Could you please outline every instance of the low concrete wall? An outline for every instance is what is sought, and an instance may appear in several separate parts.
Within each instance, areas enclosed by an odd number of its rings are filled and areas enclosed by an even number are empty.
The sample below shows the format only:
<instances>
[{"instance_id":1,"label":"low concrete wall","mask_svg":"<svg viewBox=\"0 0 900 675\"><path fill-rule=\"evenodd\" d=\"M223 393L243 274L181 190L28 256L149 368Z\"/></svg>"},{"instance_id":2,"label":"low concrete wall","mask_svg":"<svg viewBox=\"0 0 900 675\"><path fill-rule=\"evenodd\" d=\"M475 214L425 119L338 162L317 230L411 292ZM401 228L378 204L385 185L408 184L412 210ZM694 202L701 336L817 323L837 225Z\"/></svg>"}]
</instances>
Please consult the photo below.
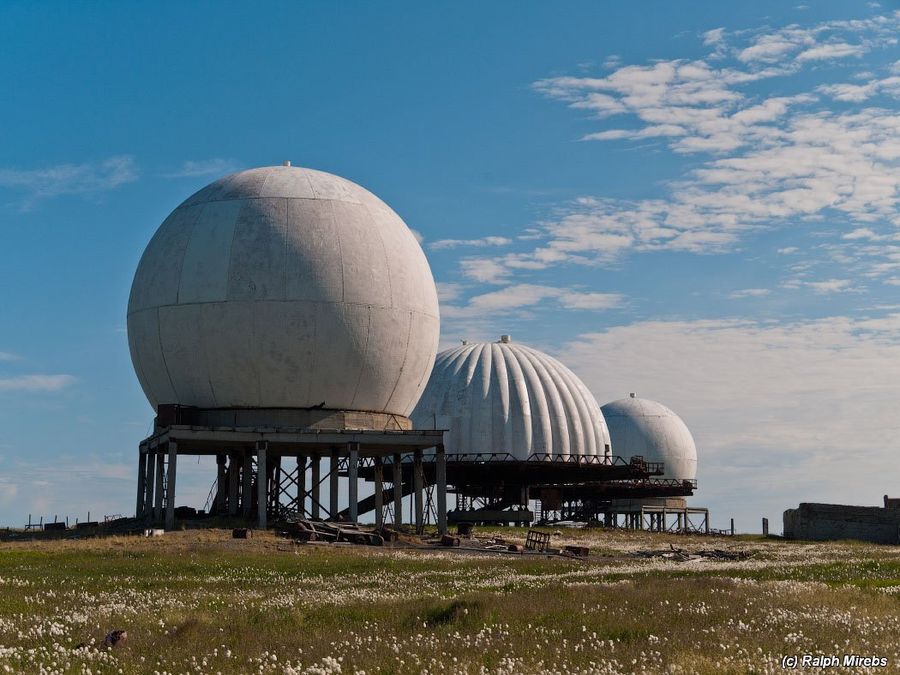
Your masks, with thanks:
<instances>
[{"instance_id":1,"label":"low concrete wall","mask_svg":"<svg viewBox=\"0 0 900 675\"><path fill-rule=\"evenodd\" d=\"M784 534L786 538L819 541L846 539L853 539L886 544L900 544L900 510L877 507L868 507L810 503L801 503L797 509L789 509L784 512Z\"/></svg>"}]
</instances>

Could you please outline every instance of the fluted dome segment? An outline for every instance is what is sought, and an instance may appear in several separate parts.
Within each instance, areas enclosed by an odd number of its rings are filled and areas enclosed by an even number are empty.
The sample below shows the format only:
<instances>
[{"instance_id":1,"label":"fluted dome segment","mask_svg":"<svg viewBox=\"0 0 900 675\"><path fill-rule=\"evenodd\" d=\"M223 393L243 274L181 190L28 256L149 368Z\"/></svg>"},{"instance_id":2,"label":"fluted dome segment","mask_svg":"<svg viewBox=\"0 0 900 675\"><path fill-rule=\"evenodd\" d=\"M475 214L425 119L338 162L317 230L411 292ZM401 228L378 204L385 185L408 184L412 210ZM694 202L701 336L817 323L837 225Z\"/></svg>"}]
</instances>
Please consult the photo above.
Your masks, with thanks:
<instances>
[{"instance_id":1,"label":"fluted dome segment","mask_svg":"<svg viewBox=\"0 0 900 675\"><path fill-rule=\"evenodd\" d=\"M605 418L616 454L627 459L632 456L642 456L647 462L664 462L664 478L693 481L696 477L698 455L694 440L687 426L679 416L662 403L631 396L604 405L601 409Z\"/></svg>"},{"instance_id":2,"label":"fluted dome segment","mask_svg":"<svg viewBox=\"0 0 900 675\"><path fill-rule=\"evenodd\" d=\"M128 339L137 376L151 405L171 403L208 408L324 408L408 415L419 398L432 367L439 337L439 314L436 290L428 262L415 237L398 215L372 193L339 176L300 167L280 166L242 171L213 182L186 200L163 222L144 252L135 275L128 307Z\"/></svg>"},{"instance_id":3,"label":"fluted dome segment","mask_svg":"<svg viewBox=\"0 0 900 675\"><path fill-rule=\"evenodd\" d=\"M448 452L506 452L522 460L533 454L609 456L610 452L609 435L600 408L593 396L577 376L557 360L537 350L519 344L502 342L465 344L439 353L426 388L411 417L416 428L449 430L445 442Z\"/></svg>"}]
</instances>

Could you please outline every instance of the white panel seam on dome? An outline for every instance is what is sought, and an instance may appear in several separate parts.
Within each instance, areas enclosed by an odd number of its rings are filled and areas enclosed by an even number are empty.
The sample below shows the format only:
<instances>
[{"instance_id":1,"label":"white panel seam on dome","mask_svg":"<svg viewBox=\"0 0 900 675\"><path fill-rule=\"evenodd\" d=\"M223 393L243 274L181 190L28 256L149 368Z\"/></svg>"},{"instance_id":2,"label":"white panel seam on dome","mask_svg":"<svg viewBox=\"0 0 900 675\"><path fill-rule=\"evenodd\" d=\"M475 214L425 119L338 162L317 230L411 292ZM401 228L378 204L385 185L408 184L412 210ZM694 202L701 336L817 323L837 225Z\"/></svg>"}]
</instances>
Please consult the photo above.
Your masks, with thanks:
<instances>
[{"instance_id":1,"label":"white panel seam on dome","mask_svg":"<svg viewBox=\"0 0 900 675\"><path fill-rule=\"evenodd\" d=\"M345 269L344 264L343 249L341 241L340 232L335 226L337 221L335 216L333 203L332 200L327 200L329 206L328 211L330 215L332 231L336 234L335 238L338 245L339 266L341 273L341 303L345 302L345 289L346 285L345 278ZM312 188L314 193L316 191Z\"/></svg>"},{"instance_id":2,"label":"white panel seam on dome","mask_svg":"<svg viewBox=\"0 0 900 675\"><path fill-rule=\"evenodd\" d=\"M356 306L387 310L395 309L383 305L372 303L348 301L336 301L285 299L267 299L214 300L205 300L180 303L172 303L156 305L127 312L127 316L144 311L156 309L175 307L186 307L196 305L247 303L289 303L330 304ZM439 319L439 317L419 310L406 308L401 311L434 319Z\"/></svg>"},{"instance_id":3,"label":"white panel seam on dome","mask_svg":"<svg viewBox=\"0 0 900 675\"><path fill-rule=\"evenodd\" d=\"M513 423L511 444L515 455L516 447L515 442L516 438L515 427L516 423L520 422L522 431L524 448L526 457L532 453L533 443L535 418L532 412L532 397L529 392L528 381L518 360L514 353L507 354L501 345L500 350L504 353L504 364L511 375L516 395L520 402L519 409L521 413L521 420L513 420L512 407L512 401L510 397L510 417Z\"/></svg>"},{"instance_id":4,"label":"white panel seam on dome","mask_svg":"<svg viewBox=\"0 0 900 675\"><path fill-rule=\"evenodd\" d=\"M161 320L159 312L160 308L156 307L154 310L156 314L157 342L163 364L173 392L175 395L176 401L180 401L181 397L178 392L171 375L166 358L165 351L163 347L161 335Z\"/></svg>"},{"instance_id":5,"label":"white panel seam on dome","mask_svg":"<svg viewBox=\"0 0 900 675\"><path fill-rule=\"evenodd\" d=\"M397 377L391 391L384 408L389 409L392 401L403 375L403 372L409 357L409 345L412 331L413 313L414 312L408 311L403 313L408 317L407 330L407 334L405 344L403 361L398 371Z\"/></svg>"},{"instance_id":6,"label":"white panel seam on dome","mask_svg":"<svg viewBox=\"0 0 900 675\"><path fill-rule=\"evenodd\" d=\"M387 274L390 303L392 309L398 304L394 301L393 290L393 284L390 260L380 227L375 227L374 229L381 245L384 257ZM378 222L377 219L369 208L367 204L360 202L361 206L372 222Z\"/></svg>"},{"instance_id":7,"label":"white panel seam on dome","mask_svg":"<svg viewBox=\"0 0 900 675\"><path fill-rule=\"evenodd\" d=\"M192 204L186 208L196 208L197 214L190 223L190 229L183 248L181 252L180 261L178 268L177 277L178 282L175 295L176 300L175 304L179 304L181 293L181 287L185 260L188 247L196 229L196 225L199 221L206 204L204 202L199 204ZM156 305L157 309L160 306Z\"/></svg>"},{"instance_id":8,"label":"white panel seam on dome","mask_svg":"<svg viewBox=\"0 0 900 675\"><path fill-rule=\"evenodd\" d=\"M565 390L575 407L579 422L571 431L576 437L580 433L582 437L583 448L580 454L597 455L597 441L589 403L585 398L582 392L576 385L576 376L562 363L552 357L548 357L561 367L554 372L563 380ZM589 437L585 437L585 430L589 430Z\"/></svg>"},{"instance_id":9,"label":"white panel seam on dome","mask_svg":"<svg viewBox=\"0 0 900 675\"><path fill-rule=\"evenodd\" d=\"M358 205L364 205L359 201L351 201L329 197L310 197L292 196L272 195L268 196L252 195L244 195L226 198L219 198L200 201L189 204L183 204L176 208L191 208L208 204L236 201L253 201L265 199L279 199L309 201L322 202L337 202Z\"/></svg>"},{"instance_id":10,"label":"white panel seam on dome","mask_svg":"<svg viewBox=\"0 0 900 675\"><path fill-rule=\"evenodd\" d=\"M531 421L531 441L527 450L532 455L535 451L535 429L539 428L544 445L543 452L554 454L552 425L549 404L540 381L540 377L529 359L523 358L524 354L520 353L514 353L511 360L514 358L522 373L529 402L528 410Z\"/></svg>"},{"instance_id":11,"label":"white panel seam on dome","mask_svg":"<svg viewBox=\"0 0 900 675\"><path fill-rule=\"evenodd\" d=\"M414 409L418 401L424 392L429 378L434 368L435 360L433 358L430 369L423 369L423 372L413 394L413 398L407 402L405 409ZM440 322L438 318L438 330L434 340L433 351L437 351L437 344L440 338ZM412 410L410 410L410 414L412 414Z\"/></svg>"},{"instance_id":12,"label":"white panel seam on dome","mask_svg":"<svg viewBox=\"0 0 900 675\"><path fill-rule=\"evenodd\" d=\"M316 356L319 351L317 347L318 331L318 310L312 313L312 322L313 330L311 356L308 373L305 378L307 383L307 388L304 400L310 402L312 394L312 385L313 379L312 375L315 371L317 365L316 360Z\"/></svg>"},{"instance_id":13,"label":"white panel seam on dome","mask_svg":"<svg viewBox=\"0 0 900 675\"><path fill-rule=\"evenodd\" d=\"M565 434L560 427L558 435L560 442L564 447L554 448L554 455L566 456L573 454L572 447L572 432L569 428L566 404L558 383L545 362L537 356L536 351L527 348L523 348L529 355L531 361L537 372L538 366L543 370L543 375L540 379L543 390L556 414L551 416L551 427L553 418L565 423Z\"/></svg>"},{"instance_id":14,"label":"white panel seam on dome","mask_svg":"<svg viewBox=\"0 0 900 675\"><path fill-rule=\"evenodd\" d=\"M578 425L568 423L573 421L581 422L577 405L572 409L570 402L574 405L565 380L560 378L556 363L550 360L548 356L535 350L530 350L532 359L542 367L549 382L559 399L562 414L558 418L566 421L566 442L569 454L582 454L582 449L578 447ZM572 413L576 416L574 420Z\"/></svg>"},{"instance_id":15,"label":"white panel seam on dome","mask_svg":"<svg viewBox=\"0 0 900 675\"><path fill-rule=\"evenodd\" d=\"M371 305L366 313L367 324L365 344L363 349L362 364L360 368L350 405L351 405L351 409L355 403L358 394L361 381L365 372L365 365L367 361L369 342L372 326Z\"/></svg>"}]
</instances>

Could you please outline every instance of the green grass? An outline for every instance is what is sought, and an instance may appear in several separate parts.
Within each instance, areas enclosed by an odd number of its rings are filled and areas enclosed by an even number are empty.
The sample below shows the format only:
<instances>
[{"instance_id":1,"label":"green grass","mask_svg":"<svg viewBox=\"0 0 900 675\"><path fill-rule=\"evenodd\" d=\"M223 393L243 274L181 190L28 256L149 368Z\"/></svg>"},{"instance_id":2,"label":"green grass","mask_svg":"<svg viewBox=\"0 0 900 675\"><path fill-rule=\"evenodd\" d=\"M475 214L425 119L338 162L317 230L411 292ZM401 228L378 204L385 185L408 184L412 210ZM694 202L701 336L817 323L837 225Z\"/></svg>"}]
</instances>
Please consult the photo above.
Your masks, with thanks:
<instances>
[{"instance_id":1,"label":"green grass","mask_svg":"<svg viewBox=\"0 0 900 675\"><path fill-rule=\"evenodd\" d=\"M796 653L862 653L889 657L893 671L900 667L900 553L897 548L850 544L789 544L775 539L715 539L596 531L566 531L553 538L561 544L577 541L590 546L595 555L586 561L542 556L472 556L453 551L300 546L265 533L250 540L231 540L228 531L186 531L151 539L121 538L0 545L0 669L11 672L208 673L422 673L662 672L735 673L778 671L781 656ZM681 548L735 547L753 552L749 561L680 563L632 557L633 550L666 548L670 542ZM128 643L114 649L73 649L80 643L100 642L109 629L127 629ZM521 540L525 531L504 528L488 534Z\"/></svg>"}]
</instances>

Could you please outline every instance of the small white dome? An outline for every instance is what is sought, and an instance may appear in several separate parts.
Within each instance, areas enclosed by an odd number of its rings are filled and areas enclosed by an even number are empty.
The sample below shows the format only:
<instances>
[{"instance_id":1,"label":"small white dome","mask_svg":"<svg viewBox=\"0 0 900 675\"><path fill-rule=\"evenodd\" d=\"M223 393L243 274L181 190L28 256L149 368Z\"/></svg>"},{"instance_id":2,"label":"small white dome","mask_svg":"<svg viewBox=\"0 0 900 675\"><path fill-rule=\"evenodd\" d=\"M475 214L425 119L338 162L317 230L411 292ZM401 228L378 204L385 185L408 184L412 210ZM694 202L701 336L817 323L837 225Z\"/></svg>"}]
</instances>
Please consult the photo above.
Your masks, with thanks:
<instances>
[{"instance_id":1,"label":"small white dome","mask_svg":"<svg viewBox=\"0 0 900 675\"><path fill-rule=\"evenodd\" d=\"M647 462L664 462L664 475L659 477L682 480L692 480L696 478L697 462L697 449L691 433L681 418L667 407L657 402L632 396L606 404L601 408L608 427L615 454L627 459L633 456L642 456Z\"/></svg>"},{"instance_id":2,"label":"small white dome","mask_svg":"<svg viewBox=\"0 0 900 675\"><path fill-rule=\"evenodd\" d=\"M409 415L431 371L439 337L438 301L430 267L411 230L385 203L355 183L330 174L287 165L242 171L211 183L178 206L159 228L143 254L134 279L128 309L128 333L132 359L139 380L151 405L176 403L206 408L300 408L322 405L326 408Z\"/></svg>"},{"instance_id":3,"label":"small white dome","mask_svg":"<svg viewBox=\"0 0 900 675\"><path fill-rule=\"evenodd\" d=\"M470 343L438 353L429 382L411 417L416 429L449 429L445 443L449 453L509 453L520 460L534 454L609 456L610 452L609 434L598 404L581 380L557 360L539 351L512 342L506 336L497 343Z\"/></svg>"}]
</instances>

